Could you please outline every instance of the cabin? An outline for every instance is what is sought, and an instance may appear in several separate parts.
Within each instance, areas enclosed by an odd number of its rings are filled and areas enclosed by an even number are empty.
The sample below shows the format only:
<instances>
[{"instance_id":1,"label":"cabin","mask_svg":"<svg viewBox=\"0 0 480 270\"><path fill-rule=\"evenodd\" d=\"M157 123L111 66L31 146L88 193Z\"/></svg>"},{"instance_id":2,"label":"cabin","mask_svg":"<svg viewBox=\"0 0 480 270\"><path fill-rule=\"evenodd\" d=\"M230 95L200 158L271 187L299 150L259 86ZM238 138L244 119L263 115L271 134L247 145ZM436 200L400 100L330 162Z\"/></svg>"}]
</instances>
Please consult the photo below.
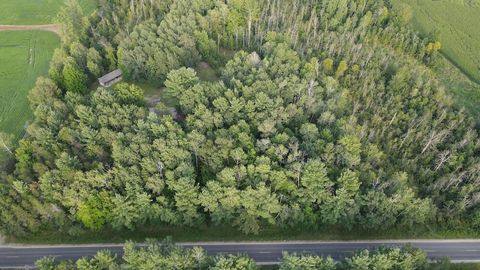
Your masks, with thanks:
<instances>
[{"instance_id":1,"label":"cabin","mask_svg":"<svg viewBox=\"0 0 480 270\"><path fill-rule=\"evenodd\" d=\"M120 68L109 73L98 79L99 82L101 86L105 87L109 87L118 82L122 80L122 70L121 72Z\"/></svg>"}]
</instances>

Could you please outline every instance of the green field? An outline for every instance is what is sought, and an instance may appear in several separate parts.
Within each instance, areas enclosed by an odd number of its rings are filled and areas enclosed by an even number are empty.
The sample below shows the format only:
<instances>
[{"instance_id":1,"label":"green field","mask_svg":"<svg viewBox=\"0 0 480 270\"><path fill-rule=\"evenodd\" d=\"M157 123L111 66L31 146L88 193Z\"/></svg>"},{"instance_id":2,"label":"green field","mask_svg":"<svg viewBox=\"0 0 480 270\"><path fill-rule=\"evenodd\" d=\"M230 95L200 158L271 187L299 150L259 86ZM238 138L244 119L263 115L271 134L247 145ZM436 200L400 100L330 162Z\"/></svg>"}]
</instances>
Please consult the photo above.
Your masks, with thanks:
<instances>
[{"instance_id":1,"label":"green field","mask_svg":"<svg viewBox=\"0 0 480 270\"><path fill-rule=\"evenodd\" d=\"M480 26L480 0L394 0L392 1L397 7L402 3L409 5L413 13L413 17L412 22L415 28L424 34L437 30L440 32L440 40L442 44L442 51L445 56L476 82L480 82L480 36L479 32Z\"/></svg>"},{"instance_id":2,"label":"green field","mask_svg":"<svg viewBox=\"0 0 480 270\"><path fill-rule=\"evenodd\" d=\"M446 60L442 59L440 68L439 77L446 87L449 93L453 96L455 103L460 107L464 107L469 114L475 119L477 123L480 123L480 34L480 0L393 0L392 2L397 8L407 6L412 12L412 23L415 29L425 35L434 31L438 31L440 40L442 44L441 52L445 56Z\"/></svg>"},{"instance_id":3,"label":"green field","mask_svg":"<svg viewBox=\"0 0 480 270\"><path fill-rule=\"evenodd\" d=\"M480 85L472 81L449 61L443 57L440 62L440 66L438 72L438 76L448 91L452 96L455 104L460 107L463 107L468 114L473 117L478 124L480 124Z\"/></svg>"},{"instance_id":4,"label":"green field","mask_svg":"<svg viewBox=\"0 0 480 270\"><path fill-rule=\"evenodd\" d=\"M55 16L58 12L65 1L66 0L0 0L0 24L15 24L19 25L40 24L47 24L52 23ZM78 0L86 13L93 11L96 6L97 0Z\"/></svg>"},{"instance_id":5,"label":"green field","mask_svg":"<svg viewBox=\"0 0 480 270\"><path fill-rule=\"evenodd\" d=\"M48 68L54 49L59 46L60 42L59 38L53 33L41 31L6 31L0 33L0 74L0 131L12 134L19 138L23 131L24 125L31 116L27 96L39 76L47 74Z\"/></svg>"}]
</instances>

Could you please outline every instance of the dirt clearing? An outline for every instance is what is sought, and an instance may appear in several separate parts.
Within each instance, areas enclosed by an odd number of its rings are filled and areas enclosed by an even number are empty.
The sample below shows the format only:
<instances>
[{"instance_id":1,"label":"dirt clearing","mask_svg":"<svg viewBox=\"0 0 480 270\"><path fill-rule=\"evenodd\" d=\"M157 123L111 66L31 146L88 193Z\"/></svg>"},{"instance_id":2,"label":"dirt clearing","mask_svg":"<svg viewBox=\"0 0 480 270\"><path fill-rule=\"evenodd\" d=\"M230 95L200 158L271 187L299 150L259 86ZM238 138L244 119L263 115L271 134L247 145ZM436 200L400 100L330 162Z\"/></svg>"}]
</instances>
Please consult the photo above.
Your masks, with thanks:
<instances>
[{"instance_id":1,"label":"dirt clearing","mask_svg":"<svg viewBox=\"0 0 480 270\"><path fill-rule=\"evenodd\" d=\"M21 30L41 30L53 32L57 34L61 33L60 32L60 25L54 24L47 24L43 25L0 25L0 31L4 31Z\"/></svg>"}]
</instances>

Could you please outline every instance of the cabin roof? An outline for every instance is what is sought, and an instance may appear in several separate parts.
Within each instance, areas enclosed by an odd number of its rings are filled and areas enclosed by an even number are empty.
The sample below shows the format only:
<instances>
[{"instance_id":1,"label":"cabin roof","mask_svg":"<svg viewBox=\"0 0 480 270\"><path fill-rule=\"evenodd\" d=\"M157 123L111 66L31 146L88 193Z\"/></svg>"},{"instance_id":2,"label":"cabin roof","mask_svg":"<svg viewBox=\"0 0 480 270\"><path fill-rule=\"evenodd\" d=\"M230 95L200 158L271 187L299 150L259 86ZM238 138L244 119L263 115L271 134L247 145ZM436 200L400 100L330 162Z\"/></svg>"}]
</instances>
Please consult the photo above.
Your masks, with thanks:
<instances>
[{"instance_id":1,"label":"cabin roof","mask_svg":"<svg viewBox=\"0 0 480 270\"><path fill-rule=\"evenodd\" d=\"M122 71L119 69L117 69L105 75L98 79L101 84L106 84L111 81L114 80L122 75Z\"/></svg>"}]
</instances>

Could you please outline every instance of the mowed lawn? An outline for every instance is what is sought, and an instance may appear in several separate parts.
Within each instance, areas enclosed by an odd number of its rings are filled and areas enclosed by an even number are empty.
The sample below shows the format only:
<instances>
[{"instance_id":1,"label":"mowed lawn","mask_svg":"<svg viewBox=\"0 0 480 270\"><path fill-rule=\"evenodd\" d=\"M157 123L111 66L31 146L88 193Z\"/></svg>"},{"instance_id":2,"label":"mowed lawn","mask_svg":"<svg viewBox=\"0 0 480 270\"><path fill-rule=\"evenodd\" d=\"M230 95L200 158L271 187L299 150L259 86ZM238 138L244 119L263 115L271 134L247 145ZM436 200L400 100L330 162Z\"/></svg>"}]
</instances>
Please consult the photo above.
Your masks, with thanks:
<instances>
[{"instance_id":1,"label":"mowed lawn","mask_svg":"<svg viewBox=\"0 0 480 270\"><path fill-rule=\"evenodd\" d=\"M13 24L18 25L41 24L49 24L53 22L53 20L66 0L0 0L0 24ZM97 0L78 0L84 11L87 14L94 10L97 4Z\"/></svg>"},{"instance_id":2,"label":"mowed lawn","mask_svg":"<svg viewBox=\"0 0 480 270\"><path fill-rule=\"evenodd\" d=\"M54 49L60 45L59 37L53 33L41 31L0 31L0 131L15 135L17 139L22 135L24 128L26 122L31 119L32 115L27 97L29 92L34 86L37 77L47 74L50 61L52 57Z\"/></svg>"}]
</instances>

